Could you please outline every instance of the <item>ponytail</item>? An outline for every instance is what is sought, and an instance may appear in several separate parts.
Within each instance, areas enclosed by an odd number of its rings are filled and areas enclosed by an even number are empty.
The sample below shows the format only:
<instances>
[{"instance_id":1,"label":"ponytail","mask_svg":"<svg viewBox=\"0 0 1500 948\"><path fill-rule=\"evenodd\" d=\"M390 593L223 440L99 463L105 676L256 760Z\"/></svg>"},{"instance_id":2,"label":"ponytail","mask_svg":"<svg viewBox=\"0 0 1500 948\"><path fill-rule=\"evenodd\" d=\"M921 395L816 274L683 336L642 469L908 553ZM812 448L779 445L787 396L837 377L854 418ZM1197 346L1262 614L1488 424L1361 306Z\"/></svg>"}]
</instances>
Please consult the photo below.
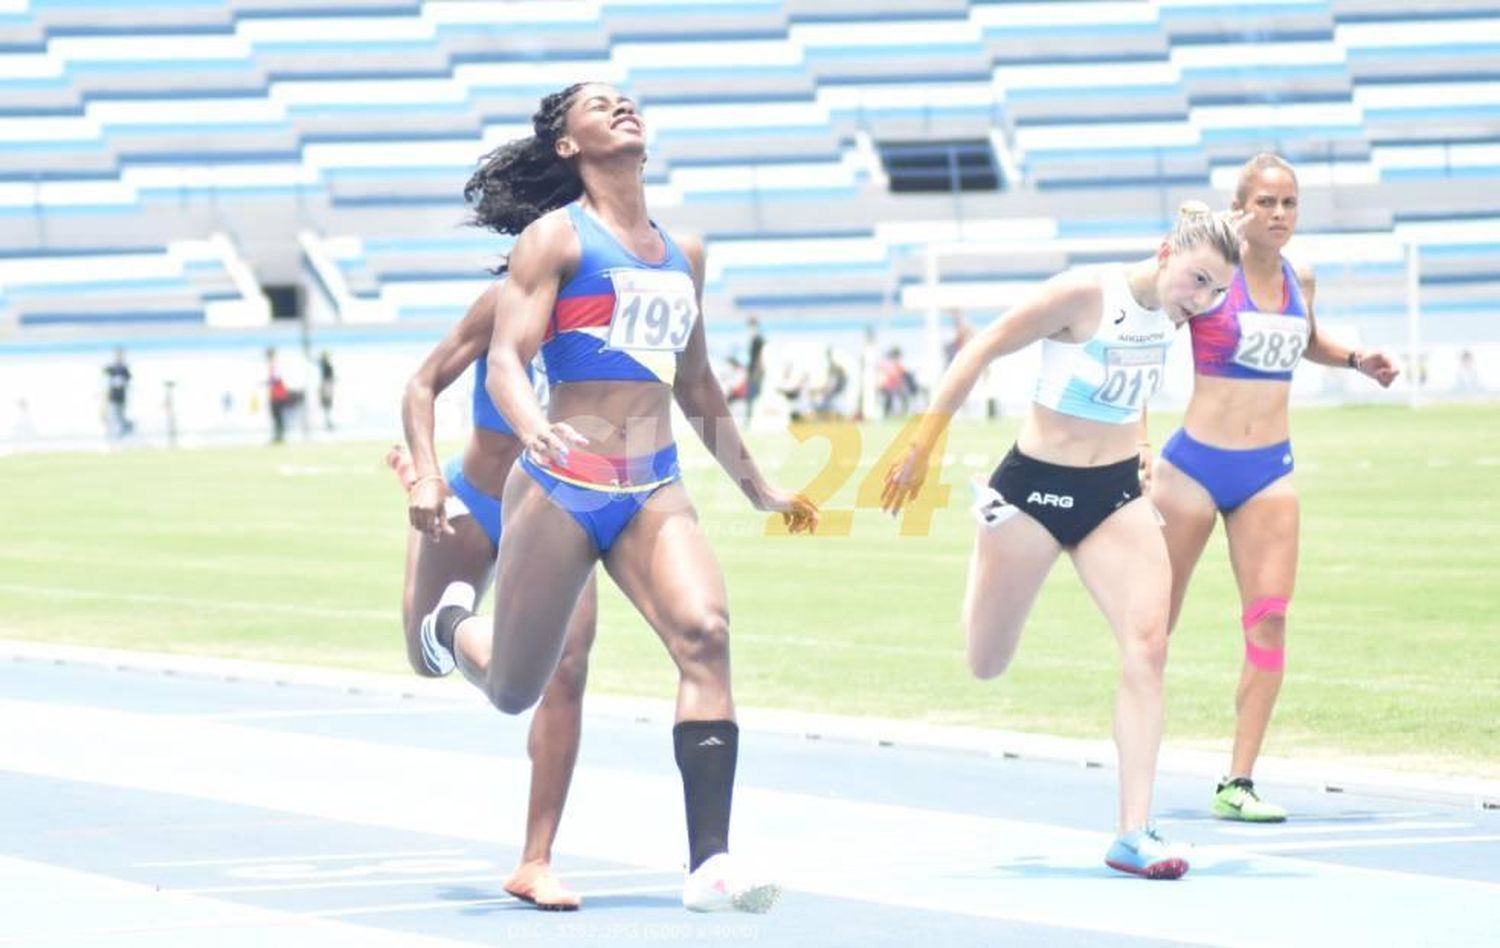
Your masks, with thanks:
<instances>
[{"instance_id":1,"label":"ponytail","mask_svg":"<svg viewBox=\"0 0 1500 948\"><path fill-rule=\"evenodd\" d=\"M484 155L463 190L465 200L474 209L469 223L503 234L517 235L538 218L577 199L583 192L582 180L573 164L558 156L554 147L566 128L566 112L585 83L578 83L544 97L532 118L534 135L507 143ZM503 262L495 271L497 275L505 271Z\"/></svg>"}]
</instances>

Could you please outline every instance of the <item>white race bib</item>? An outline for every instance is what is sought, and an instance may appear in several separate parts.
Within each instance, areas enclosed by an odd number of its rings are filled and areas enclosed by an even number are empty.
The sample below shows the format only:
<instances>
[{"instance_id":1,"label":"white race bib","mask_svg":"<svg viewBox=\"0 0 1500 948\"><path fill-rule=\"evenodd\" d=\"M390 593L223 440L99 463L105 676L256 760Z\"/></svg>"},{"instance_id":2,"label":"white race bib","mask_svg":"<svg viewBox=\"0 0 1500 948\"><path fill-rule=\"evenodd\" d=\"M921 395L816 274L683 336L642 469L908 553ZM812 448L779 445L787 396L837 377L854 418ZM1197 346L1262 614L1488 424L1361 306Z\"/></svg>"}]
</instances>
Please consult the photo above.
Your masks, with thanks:
<instances>
[{"instance_id":1,"label":"white race bib","mask_svg":"<svg viewBox=\"0 0 1500 948\"><path fill-rule=\"evenodd\" d=\"M1104 380L1092 395L1093 402L1124 410L1136 410L1159 389L1162 382L1167 347L1153 347L1111 348L1105 351Z\"/></svg>"},{"instance_id":2,"label":"white race bib","mask_svg":"<svg viewBox=\"0 0 1500 948\"><path fill-rule=\"evenodd\" d=\"M1297 364L1306 347L1308 332L1307 320L1303 317L1250 311L1237 314L1241 332L1240 339L1233 356L1233 362L1243 367L1260 372L1288 372Z\"/></svg>"},{"instance_id":3,"label":"white race bib","mask_svg":"<svg viewBox=\"0 0 1500 948\"><path fill-rule=\"evenodd\" d=\"M693 281L688 275L678 271L650 271L631 269L618 269L610 272L616 301L611 319L606 349L680 353L687 343L699 313Z\"/></svg>"}]
</instances>

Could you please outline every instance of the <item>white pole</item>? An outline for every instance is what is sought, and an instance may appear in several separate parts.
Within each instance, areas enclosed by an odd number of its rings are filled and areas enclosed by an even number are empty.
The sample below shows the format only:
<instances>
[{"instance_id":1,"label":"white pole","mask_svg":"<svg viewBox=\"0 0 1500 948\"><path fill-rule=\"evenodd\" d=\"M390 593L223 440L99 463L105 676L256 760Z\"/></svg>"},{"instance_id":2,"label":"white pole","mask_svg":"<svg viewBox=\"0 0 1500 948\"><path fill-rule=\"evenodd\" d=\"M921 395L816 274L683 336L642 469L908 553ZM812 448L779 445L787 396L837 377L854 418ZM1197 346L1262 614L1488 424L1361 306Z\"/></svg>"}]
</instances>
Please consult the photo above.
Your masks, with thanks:
<instances>
[{"instance_id":1,"label":"white pole","mask_svg":"<svg viewBox=\"0 0 1500 948\"><path fill-rule=\"evenodd\" d=\"M1407 257L1406 278L1408 354L1408 382L1409 404L1410 408L1418 408L1422 404L1423 388L1421 355L1420 246L1413 241L1406 244Z\"/></svg>"},{"instance_id":2,"label":"white pole","mask_svg":"<svg viewBox=\"0 0 1500 948\"><path fill-rule=\"evenodd\" d=\"M943 371L938 305L939 267L938 248L930 243L925 249L925 282L928 290L925 315L926 353L926 370L924 374L930 397L935 391Z\"/></svg>"}]
</instances>

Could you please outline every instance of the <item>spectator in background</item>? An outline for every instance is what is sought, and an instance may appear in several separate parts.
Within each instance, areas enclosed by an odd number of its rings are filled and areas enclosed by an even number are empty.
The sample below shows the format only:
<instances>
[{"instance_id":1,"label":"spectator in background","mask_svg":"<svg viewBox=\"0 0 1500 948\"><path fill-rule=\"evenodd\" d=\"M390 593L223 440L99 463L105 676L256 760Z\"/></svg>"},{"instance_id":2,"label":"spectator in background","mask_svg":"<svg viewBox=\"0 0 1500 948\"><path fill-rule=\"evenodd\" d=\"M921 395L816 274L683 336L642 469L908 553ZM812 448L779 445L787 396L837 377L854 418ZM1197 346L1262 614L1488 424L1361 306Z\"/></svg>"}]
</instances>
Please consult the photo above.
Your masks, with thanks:
<instances>
[{"instance_id":1,"label":"spectator in background","mask_svg":"<svg viewBox=\"0 0 1500 948\"><path fill-rule=\"evenodd\" d=\"M721 386L725 393L726 401L732 408L737 401L747 401L749 396L749 378L747 368L736 353L728 357L721 379Z\"/></svg>"},{"instance_id":2,"label":"spectator in background","mask_svg":"<svg viewBox=\"0 0 1500 948\"><path fill-rule=\"evenodd\" d=\"M114 360L104 367L107 387L107 408L108 412L107 425L109 438L120 439L131 433L134 427L126 413L129 388L132 376L125 359L124 349L116 347L114 354Z\"/></svg>"},{"instance_id":3,"label":"spectator in background","mask_svg":"<svg viewBox=\"0 0 1500 948\"><path fill-rule=\"evenodd\" d=\"M879 389L883 413L886 417L903 416L909 412L912 398L916 392L916 383L914 375L904 364L902 350L898 347L892 347L879 365Z\"/></svg>"},{"instance_id":4,"label":"spectator in background","mask_svg":"<svg viewBox=\"0 0 1500 948\"><path fill-rule=\"evenodd\" d=\"M748 347L746 371L747 377L746 412L746 424L748 425L753 415L754 405L759 395L764 382L765 370L763 354L765 339L761 332L758 316L750 316L747 324L751 334Z\"/></svg>"},{"instance_id":5,"label":"spectator in background","mask_svg":"<svg viewBox=\"0 0 1500 948\"><path fill-rule=\"evenodd\" d=\"M272 443L280 443L284 442L287 415L297 402L296 394L288 386L278 367L275 347L268 347L266 351L268 398L272 423Z\"/></svg>"},{"instance_id":6,"label":"spectator in background","mask_svg":"<svg viewBox=\"0 0 1500 948\"><path fill-rule=\"evenodd\" d=\"M960 309L949 310L953 325L953 335L944 348L945 366L951 363L958 352L969 341L973 334L972 330L967 323L964 313Z\"/></svg>"},{"instance_id":7,"label":"spectator in background","mask_svg":"<svg viewBox=\"0 0 1500 948\"><path fill-rule=\"evenodd\" d=\"M28 398L23 397L17 398L13 430L13 435L18 440L27 440L36 435L35 427L31 417Z\"/></svg>"},{"instance_id":8,"label":"spectator in background","mask_svg":"<svg viewBox=\"0 0 1500 948\"><path fill-rule=\"evenodd\" d=\"M992 395L991 366L986 365L975 385L975 391L964 404L964 416L972 418L981 413L992 418L997 414ZM956 308L949 311L953 326L953 335L944 346L944 357L945 367L951 364L958 353L970 340L974 334L962 310ZM971 396L976 393L980 396L977 399Z\"/></svg>"},{"instance_id":9,"label":"spectator in background","mask_svg":"<svg viewBox=\"0 0 1500 948\"><path fill-rule=\"evenodd\" d=\"M319 380L318 396L325 422L326 430L333 431L332 411L334 398L335 375L328 350L321 350L318 362Z\"/></svg>"},{"instance_id":10,"label":"spectator in background","mask_svg":"<svg viewBox=\"0 0 1500 948\"><path fill-rule=\"evenodd\" d=\"M1455 393L1474 393L1481 389L1474 353L1469 349L1463 349L1459 356L1454 386Z\"/></svg>"},{"instance_id":11,"label":"spectator in background","mask_svg":"<svg viewBox=\"0 0 1500 948\"><path fill-rule=\"evenodd\" d=\"M788 416L792 422L800 422L807 416L812 392L811 381L811 374L802 353L798 352L780 360L780 370L779 377L775 384L775 390L786 400Z\"/></svg>"},{"instance_id":12,"label":"spectator in background","mask_svg":"<svg viewBox=\"0 0 1500 948\"><path fill-rule=\"evenodd\" d=\"M837 409L838 403L848 385L848 372L837 358L832 347L826 349L826 362L824 379L822 385L814 391L812 409L815 418L827 420L842 420L842 415Z\"/></svg>"},{"instance_id":13,"label":"spectator in background","mask_svg":"<svg viewBox=\"0 0 1500 948\"><path fill-rule=\"evenodd\" d=\"M163 381L163 402L162 406L168 447L176 447L178 431L175 403L175 380L169 379Z\"/></svg>"}]
</instances>

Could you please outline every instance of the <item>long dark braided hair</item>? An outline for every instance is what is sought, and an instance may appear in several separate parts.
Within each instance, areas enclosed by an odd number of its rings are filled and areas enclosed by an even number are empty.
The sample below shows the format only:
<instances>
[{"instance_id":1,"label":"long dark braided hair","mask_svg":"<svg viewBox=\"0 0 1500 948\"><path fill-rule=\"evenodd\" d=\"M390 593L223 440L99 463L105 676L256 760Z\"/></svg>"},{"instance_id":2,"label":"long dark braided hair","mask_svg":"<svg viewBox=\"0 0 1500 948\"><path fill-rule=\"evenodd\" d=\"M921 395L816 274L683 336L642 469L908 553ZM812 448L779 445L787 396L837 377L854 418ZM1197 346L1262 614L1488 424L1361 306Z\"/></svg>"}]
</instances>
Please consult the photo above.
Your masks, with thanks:
<instances>
[{"instance_id":1,"label":"long dark braided hair","mask_svg":"<svg viewBox=\"0 0 1500 948\"><path fill-rule=\"evenodd\" d=\"M543 97L532 119L534 135L507 143L483 156L478 167L464 187L464 198L474 208L469 223L490 229L502 234L517 235L539 217L578 198L583 192L582 180L573 164L562 160L555 151L555 144L564 131L567 111L573 100L586 83L578 83ZM504 272L504 263L495 272Z\"/></svg>"}]
</instances>

